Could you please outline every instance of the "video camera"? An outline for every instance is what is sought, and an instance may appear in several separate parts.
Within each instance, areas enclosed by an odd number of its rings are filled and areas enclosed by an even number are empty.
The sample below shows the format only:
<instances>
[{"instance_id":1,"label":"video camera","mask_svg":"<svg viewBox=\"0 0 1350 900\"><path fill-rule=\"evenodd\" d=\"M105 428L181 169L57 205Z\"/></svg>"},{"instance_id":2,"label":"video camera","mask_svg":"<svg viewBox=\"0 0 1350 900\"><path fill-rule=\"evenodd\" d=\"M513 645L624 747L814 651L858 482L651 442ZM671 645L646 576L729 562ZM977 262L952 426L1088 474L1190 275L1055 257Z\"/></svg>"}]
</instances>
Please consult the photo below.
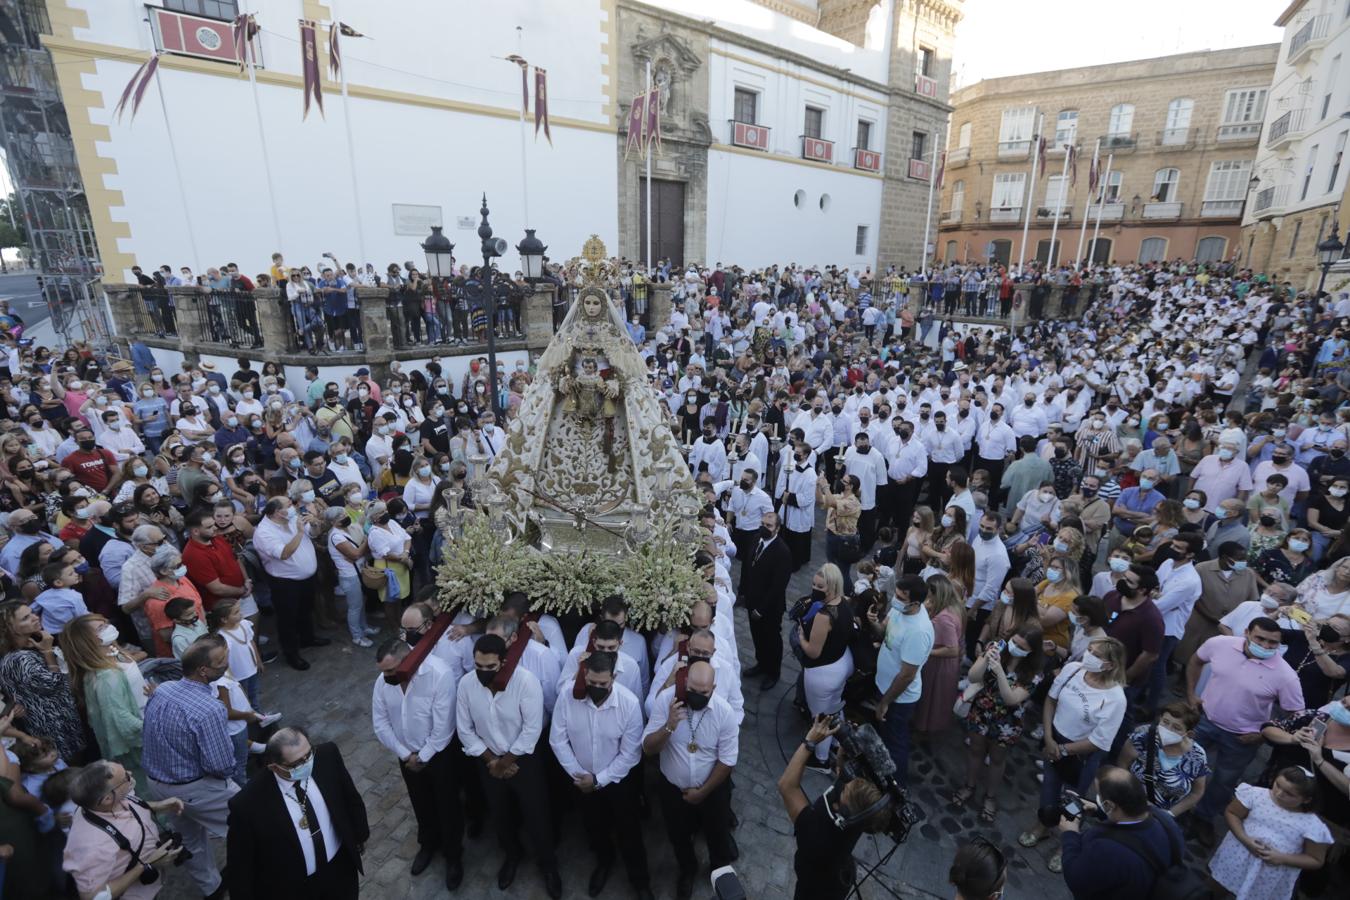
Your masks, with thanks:
<instances>
[{"instance_id":1,"label":"video camera","mask_svg":"<svg viewBox=\"0 0 1350 900\"><path fill-rule=\"evenodd\" d=\"M907 793L895 778L896 767L884 743L871 724L853 725L841 716L836 715L831 722L839 727L833 736L838 744L839 775L835 783L827 792L827 797L855 779L862 778L877 786L882 792L881 800L867 809L854 812L846 817L836 815L836 824L842 827L864 821L885 806L889 806L892 814L884 830L896 844L904 843L911 829L920 819L919 810L908 800Z\"/></svg>"}]
</instances>

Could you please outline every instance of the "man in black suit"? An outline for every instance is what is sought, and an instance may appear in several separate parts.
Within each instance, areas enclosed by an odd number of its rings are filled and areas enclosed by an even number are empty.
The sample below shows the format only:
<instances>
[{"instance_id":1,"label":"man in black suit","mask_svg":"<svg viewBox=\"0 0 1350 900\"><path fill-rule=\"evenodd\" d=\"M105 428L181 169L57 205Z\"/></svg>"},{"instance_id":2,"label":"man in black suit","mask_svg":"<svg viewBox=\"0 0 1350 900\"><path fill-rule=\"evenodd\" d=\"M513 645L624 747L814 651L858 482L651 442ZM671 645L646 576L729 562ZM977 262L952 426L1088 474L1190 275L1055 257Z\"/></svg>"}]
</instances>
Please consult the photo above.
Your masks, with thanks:
<instances>
[{"instance_id":1,"label":"man in black suit","mask_svg":"<svg viewBox=\"0 0 1350 900\"><path fill-rule=\"evenodd\" d=\"M283 897L287 900L344 900L359 896L360 854L370 834L364 804L335 744L325 743L313 748L303 729L290 727L278 730L269 740L262 759L266 765L229 803L226 876L230 896L236 900L248 900Z\"/></svg>"},{"instance_id":2,"label":"man in black suit","mask_svg":"<svg viewBox=\"0 0 1350 900\"><path fill-rule=\"evenodd\" d=\"M740 602L748 608L755 655L755 665L743 673L746 678L762 674L761 690L768 690L778 683L783 652L781 628L785 607L785 593L793 568L792 554L786 542L779 535L779 520L776 512L763 514L759 538L744 557L740 581Z\"/></svg>"}]
</instances>

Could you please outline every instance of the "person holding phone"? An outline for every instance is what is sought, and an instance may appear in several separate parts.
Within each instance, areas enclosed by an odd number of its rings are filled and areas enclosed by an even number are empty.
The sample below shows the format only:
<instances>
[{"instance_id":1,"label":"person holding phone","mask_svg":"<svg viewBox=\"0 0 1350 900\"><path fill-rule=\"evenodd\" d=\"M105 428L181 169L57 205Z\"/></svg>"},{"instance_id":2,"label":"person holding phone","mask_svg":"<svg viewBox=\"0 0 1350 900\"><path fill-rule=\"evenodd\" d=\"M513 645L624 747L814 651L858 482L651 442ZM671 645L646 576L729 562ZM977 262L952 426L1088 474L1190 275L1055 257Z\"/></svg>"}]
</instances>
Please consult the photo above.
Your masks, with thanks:
<instances>
[{"instance_id":1,"label":"person holding phone","mask_svg":"<svg viewBox=\"0 0 1350 900\"><path fill-rule=\"evenodd\" d=\"M8 601L0 604L0 688L7 698L23 706L24 731L32 735L45 735L51 737L61 756L68 764L75 765L82 761L85 748L84 730L68 680L62 672L54 650L54 637L42 629L40 618L26 602Z\"/></svg>"}]
</instances>

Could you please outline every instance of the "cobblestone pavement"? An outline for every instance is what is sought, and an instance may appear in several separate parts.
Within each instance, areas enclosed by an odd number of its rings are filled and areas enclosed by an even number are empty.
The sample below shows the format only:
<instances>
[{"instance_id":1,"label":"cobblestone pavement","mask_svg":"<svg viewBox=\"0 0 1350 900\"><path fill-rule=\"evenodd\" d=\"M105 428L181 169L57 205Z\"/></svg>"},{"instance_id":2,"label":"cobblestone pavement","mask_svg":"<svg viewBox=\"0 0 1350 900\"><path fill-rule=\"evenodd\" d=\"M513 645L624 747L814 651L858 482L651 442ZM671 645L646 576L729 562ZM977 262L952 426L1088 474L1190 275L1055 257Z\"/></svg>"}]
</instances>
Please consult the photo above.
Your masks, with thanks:
<instances>
[{"instance_id":1,"label":"cobblestone pavement","mask_svg":"<svg viewBox=\"0 0 1350 900\"><path fill-rule=\"evenodd\" d=\"M374 738L370 717L370 692L376 672L370 650L353 648L332 629L333 645L306 652L312 668L303 674L274 663L263 675L264 709L284 712L283 723L302 724L316 740L336 741L366 802L372 834L364 855L364 898L444 898L442 858L416 879L408 874L417 846L414 820L394 758ZM946 798L963 777L965 753L961 732L954 730L916 745L911 761L910 788L925 818L860 892L865 899L951 897L946 874L957 843L979 833L999 842L1010 860L1010 896L1069 897L1061 879L1045 868L1052 849L1049 842L1029 851L1018 846L1015 837L1032 821L1038 788L1030 742L1010 757L997 821L991 826L978 821L974 810L952 810ZM732 807L741 821L735 835L741 853L736 865L751 900L791 897L793 837L775 783L808 723L792 706L796 661L788 656L779 686L761 693L757 679L749 679ZM489 830L475 840L465 839L465 880L454 896L479 898L499 896L522 900L547 897L535 869L526 861L509 893L497 890L495 876L502 857ZM585 897L592 861L576 815L565 820L559 849L565 897ZM657 898L673 897L675 866L655 803L644 833ZM855 849L861 872L891 849L889 839L864 838ZM161 896L170 900L199 896L180 869L170 873ZM616 900L629 896L622 866L616 864L602 897ZM752 644L744 611L737 611L737 632L743 663L752 664ZM809 593L810 566L795 574L788 595L793 598ZM825 776L808 771L804 786L813 798L828 786ZM817 566L824 561L823 540L817 540L812 561ZM702 877L694 897L713 896ZM697 840L697 847L706 872L706 848ZM224 864L223 843L216 856Z\"/></svg>"}]
</instances>

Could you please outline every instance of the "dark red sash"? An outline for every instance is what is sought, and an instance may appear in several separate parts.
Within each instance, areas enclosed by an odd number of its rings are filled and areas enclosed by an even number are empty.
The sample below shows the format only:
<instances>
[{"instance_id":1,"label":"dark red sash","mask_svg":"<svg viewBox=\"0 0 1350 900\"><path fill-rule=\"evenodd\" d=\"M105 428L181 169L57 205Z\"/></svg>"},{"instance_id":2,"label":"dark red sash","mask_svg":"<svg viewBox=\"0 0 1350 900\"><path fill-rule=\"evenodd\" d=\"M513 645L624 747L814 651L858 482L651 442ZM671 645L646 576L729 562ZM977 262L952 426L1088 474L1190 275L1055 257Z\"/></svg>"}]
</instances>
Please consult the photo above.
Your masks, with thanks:
<instances>
[{"instance_id":1,"label":"dark red sash","mask_svg":"<svg viewBox=\"0 0 1350 900\"><path fill-rule=\"evenodd\" d=\"M585 671L584 664L584 660L579 658L577 670L574 681L572 693L573 698L579 700L583 699L586 695L586 687L584 679ZM593 627L588 635L587 645L583 655L595 652L594 641L595 643L595 629Z\"/></svg>"},{"instance_id":2,"label":"dark red sash","mask_svg":"<svg viewBox=\"0 0 1350 900\"><path fill-rule=\"evenodd\" d=\"M453 616L448 613L441 613L434 618L430 629L412 648L410 653L400 662L395 671L401 685L406 686L410 681L426 658L452 624Z\"/></svg>"},{"instance_id":3,"label":"dark red sash","mask_svg":"<svg viewBox=\"0 0 1350 900\"><path fill-rule=\"evenodd\" d=\"M523 617L515 634L512 644L508 647L506 657L502 665L492 683L491 688L495 693L505 690L529 643L532 639L532 633L528 627L528 623L536 618L534 614L530 613Z\"/></svg>"}]
</instances>

